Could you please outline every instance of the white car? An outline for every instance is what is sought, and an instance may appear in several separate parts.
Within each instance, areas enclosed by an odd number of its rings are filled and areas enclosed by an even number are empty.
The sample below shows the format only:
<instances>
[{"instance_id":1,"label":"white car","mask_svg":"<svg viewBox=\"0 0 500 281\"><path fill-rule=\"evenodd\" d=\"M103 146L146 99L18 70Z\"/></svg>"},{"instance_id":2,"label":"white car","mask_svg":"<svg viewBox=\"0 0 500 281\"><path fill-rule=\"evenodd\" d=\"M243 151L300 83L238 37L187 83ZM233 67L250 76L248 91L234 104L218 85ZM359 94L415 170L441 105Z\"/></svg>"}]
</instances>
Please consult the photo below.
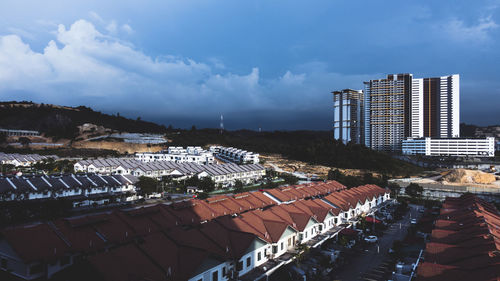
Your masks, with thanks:
<instances>
[{"instance_id":1,"label":"white car","mask_svg":"<svg viewBox=\"0 0 500 281\"><path fill-rule=\"evenodd\" d=\"M370 243L376 243L378 240L377 236L370 235L372 236L368 236L364 238L365 242Z\"/></svg>"},{"instance_id":2,"label":"white car","mask_svg":"<svg viewBox=\"0 0 500 281\"><path fill-rule=\"evenodd\" d=\"M417 220L415 219L411 219L410 223L413 224L417 224Z\"/></svg>"}]
</instances>

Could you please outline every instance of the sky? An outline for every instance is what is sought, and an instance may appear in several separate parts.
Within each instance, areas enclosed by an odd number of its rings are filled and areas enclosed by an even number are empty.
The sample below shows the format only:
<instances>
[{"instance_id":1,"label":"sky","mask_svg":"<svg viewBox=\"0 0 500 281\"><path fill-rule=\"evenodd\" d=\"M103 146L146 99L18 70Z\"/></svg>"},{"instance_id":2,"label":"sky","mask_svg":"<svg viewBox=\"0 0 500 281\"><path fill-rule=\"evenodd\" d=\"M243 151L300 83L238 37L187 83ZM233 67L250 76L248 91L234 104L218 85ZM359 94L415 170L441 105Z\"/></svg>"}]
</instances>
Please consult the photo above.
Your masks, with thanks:
<instances>
[{"instance_id":1,"label":"sky","mask_svg":"<svg viewBox=\"0 0 500 281\"><path fill-rule=\"evenodd\" d=\"M45 0L1 0L0 5L0 101L23 100L72 106L85 105L99 111L181 127L218 127L222 113L226 129L283 130L305 129L326 130L331 128L333 108L331 91L348 88L361 89L365 80L384 78L388 73L413 73L415 77L432 77L460 73L461 122L483 125L500 124L500 0L439 0L391 0L265 1L209 0L159 1Z\"/></svg>"}]
</instances>

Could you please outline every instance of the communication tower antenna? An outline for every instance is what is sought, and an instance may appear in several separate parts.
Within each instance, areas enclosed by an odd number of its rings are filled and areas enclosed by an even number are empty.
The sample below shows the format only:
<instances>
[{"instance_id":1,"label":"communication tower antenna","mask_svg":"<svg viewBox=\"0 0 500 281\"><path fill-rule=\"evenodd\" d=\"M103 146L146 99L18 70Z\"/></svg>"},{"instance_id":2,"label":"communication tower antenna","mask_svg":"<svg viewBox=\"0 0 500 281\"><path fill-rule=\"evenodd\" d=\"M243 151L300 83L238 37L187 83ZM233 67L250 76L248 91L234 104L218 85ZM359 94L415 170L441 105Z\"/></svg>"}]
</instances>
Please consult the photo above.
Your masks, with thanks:
<instances>
[{"instance_id":1,"label":"communication tower antenna","mask_svg":"<svg viewBox=\"0 0 500 281\"><path fill-rule=\"evenodd\" d=\"M221 113L220 122L220 134L222 134L224 130L223 116Z\"/></svg>"}]
</instances>

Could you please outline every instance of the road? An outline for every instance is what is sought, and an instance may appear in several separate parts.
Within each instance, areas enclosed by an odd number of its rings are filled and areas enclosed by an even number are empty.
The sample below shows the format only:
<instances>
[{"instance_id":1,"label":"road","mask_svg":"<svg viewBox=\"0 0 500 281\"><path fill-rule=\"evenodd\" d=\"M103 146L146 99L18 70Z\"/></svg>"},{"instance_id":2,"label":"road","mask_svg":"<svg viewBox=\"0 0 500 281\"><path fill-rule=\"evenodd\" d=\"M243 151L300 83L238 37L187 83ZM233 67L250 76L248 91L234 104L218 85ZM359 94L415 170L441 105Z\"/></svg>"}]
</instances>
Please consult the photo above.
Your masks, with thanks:
<instances>
[{"instance_id":1,"label":"road","mask_svg":"<svg viewBox=\"0 0 500 281\"><path fill-rule=\"evenodd\" d=\"M336 272L336 276L335 280L349 281L354 280L383 280L377 278L377 274L381 275L383 270L379 270L384 267L385 261L389 258L388 251L395 240L402 240L406 234L412 218L419 218L421 214L417 211L422 206L410 205L410 211L399 221L394 223L385 231L383 236L379 238L378 244L371 245L366 251L360 250L352 258L343 268Z\"/></svg>"}]
</instances>

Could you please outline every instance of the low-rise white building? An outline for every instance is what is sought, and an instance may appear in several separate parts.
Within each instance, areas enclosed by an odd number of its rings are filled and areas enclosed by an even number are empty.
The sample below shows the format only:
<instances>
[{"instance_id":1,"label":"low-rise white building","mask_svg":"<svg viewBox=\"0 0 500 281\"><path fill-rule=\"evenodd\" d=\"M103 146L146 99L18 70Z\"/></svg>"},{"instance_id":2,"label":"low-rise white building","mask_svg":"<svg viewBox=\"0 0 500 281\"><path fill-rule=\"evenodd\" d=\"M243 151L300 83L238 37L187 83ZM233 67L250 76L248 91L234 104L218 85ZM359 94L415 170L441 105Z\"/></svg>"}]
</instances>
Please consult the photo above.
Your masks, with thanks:
<instances>
[{"instance_id":1,"label":"low-rise white building","mask_svg":"<svg viewBox=\"0 0 500 281\"><path fill-rule=\"evenodd\" d=\"M212 152L207 151L200 147L187 146L187 148L179 147L169 147L167 151L157 152L159 153L136 153L135 159L144 162L167 161L178 163L183 163L187 162L192 163L196 163L202 165L206 165L215 163L215 159Z\"/></svg>"},{"instance_id":2,"label":"low-rise white building","mask_svg":"<svg viewBox=\"0 0 500 281\"><path fill-rule=\"evenodd\" d=\"M8 164L16 166L29 166L41 161L51 159L57 160L59 158L55 155L47 155L29 154L7 153L0 152L0 164Z\"/></svg>"},{"instance_id":3,"label":"low-rise white building","mask_svg":"<svg viewBox=\"0 0 500 281\"><path fill-rule=\"evenodd\" d=\"M72 200L75 206L87 205L94 203L103 203L111 197L118 197L122 195L128 196L136 193L135 183L139 180L131 175L111 175L107 176L95 174L89 174L79 175L71 174L67 175L48 176L44 175L33 175L0 177L0 201L15 201L63 198Z\"/></svg>"},{"instance_id":4,"label":"low-rise white building","mask_svg":"<svg viewBox=\"0 0 500 281\"><path fill-rule=\"evenodd\" d=\"M488 137L484 139L451 138L431 138L427 137L425 138L409 138L403 141L402 148L403 154L410 155L439 156L478 157L494 157L495 153L495 137Z\"/></svg>"},{"instance_id":5,"label":"low-rise white building","mask_svg":"<svg viewBox=\"0 0 500 281\"><path fill-rule=\"evenodd\" d=\"M224 160L230 161L239 164L259 164L259 154L240 149L235 148L231 147L215 146L211 146L210 151L220 158Z\"/></svg>"},{"instance_id":6,"label":"low-rise white building","mask_svg":"<svg viewBox=\"0 0 500 281\"><path fill-rule=\"evenodd\" d=\"M112 158L103 159L83 160L74 164L74 168L75 172L81 172L107 174L111 174L132 175L136 177L145 176L160 179L163 177L188 177L197 176L200 178L209 177L214 181L216 185L229 186L233 186L238 180L245 184L253 183L260 180L266 173L265 168L261 165L257 164L237 165L232 163L222 164L201 165L193 162L178 163L167 161L162 161L144 162L134 159Z\"/></svg>"}]
</instances>

